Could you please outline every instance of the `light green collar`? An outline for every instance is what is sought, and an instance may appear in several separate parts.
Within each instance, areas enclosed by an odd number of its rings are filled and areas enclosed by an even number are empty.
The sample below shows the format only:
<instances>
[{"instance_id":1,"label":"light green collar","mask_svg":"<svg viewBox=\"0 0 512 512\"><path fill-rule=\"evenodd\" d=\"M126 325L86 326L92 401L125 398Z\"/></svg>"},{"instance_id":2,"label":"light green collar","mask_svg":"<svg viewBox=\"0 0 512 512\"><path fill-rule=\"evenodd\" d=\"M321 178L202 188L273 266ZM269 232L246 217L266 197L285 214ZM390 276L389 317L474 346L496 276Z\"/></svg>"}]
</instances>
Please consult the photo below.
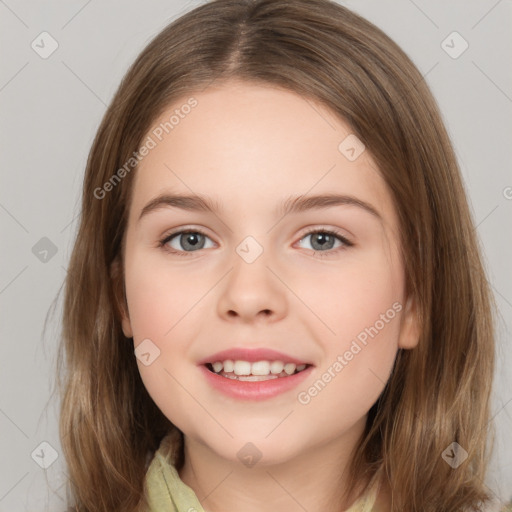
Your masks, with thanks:
<instances>
[{"instance_id":1,"label":"light green collar","mask_svg":"<svg viewBox=\"0 0 512 512\"><path fill-rule=\"evenodd\" d=\"M149 508L147 512L205 512L193 490L180 479L179 474L174 465L176 450L176 445L180 438L174 430L171 433L164 437L150 464L146 474L147 498L149 504Z\"/></svg>"}]
</instances>

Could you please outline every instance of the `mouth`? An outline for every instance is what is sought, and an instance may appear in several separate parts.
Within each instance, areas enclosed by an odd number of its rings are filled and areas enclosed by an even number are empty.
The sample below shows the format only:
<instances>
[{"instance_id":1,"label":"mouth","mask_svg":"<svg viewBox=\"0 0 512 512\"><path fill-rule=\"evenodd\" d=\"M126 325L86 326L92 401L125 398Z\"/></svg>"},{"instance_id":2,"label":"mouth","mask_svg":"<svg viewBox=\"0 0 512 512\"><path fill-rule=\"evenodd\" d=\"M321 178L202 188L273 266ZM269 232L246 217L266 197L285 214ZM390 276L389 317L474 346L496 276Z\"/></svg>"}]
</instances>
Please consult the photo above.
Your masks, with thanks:
<instances>
[{"instance_id":1,"label":"mouth","mask_svg":"<svg viewBox=\"0 0 512 512\"><path fill-rule=\"evenodd\" d=\"M234 380L250 382L258 382L279 379L284 379L302 372L313 366L310 364L298 364L291 362L285 362L277 360L264 360L253 362L241 360L232 360L228 359L223 361L218 361L205 363L204 366L212 373L225 378Z\"/></svg>"}]
</instances>

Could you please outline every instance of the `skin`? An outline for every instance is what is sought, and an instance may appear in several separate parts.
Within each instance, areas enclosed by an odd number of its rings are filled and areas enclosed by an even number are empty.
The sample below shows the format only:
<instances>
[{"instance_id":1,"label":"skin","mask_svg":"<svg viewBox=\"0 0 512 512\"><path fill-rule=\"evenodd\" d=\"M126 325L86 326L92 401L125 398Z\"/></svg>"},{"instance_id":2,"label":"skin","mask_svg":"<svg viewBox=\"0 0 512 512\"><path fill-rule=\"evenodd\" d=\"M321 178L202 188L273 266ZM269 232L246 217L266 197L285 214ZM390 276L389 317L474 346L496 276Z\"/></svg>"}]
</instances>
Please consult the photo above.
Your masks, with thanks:
<instances>
[{"instance_id":1,"label":"skin","mask_svg":"<svg viewBox=\"0 0 512 512\"><path fill-rule=\"evenodd\" d=\"M406 297L403 266L399 255L398 222L391 195L367 150L351 163L338 149L339 143L352 132L348 125L315 101L274 87L232 81L193 95L199 103L142 161L137 170L123 249L128 310L123 314L123 334L134 339L134 348L148 337L161 353L148 367L136 360L145 386L158 407L185 435L185 464L179 475L196 493L206 511L245 510L323 511L349 508L356 495L347 493L342 476L364 427L368 412L382 391L390 373L398 348L412 349L418 341L418 327L414 301ZM312 373L300 387L259 403L226 397L210 387L196 365L200 359L233 346L276 349L316 365ZM378 320L396 301L404 307L306 406L297 401L297 392L307 390L350 346L355 337ZM348 194L371 204L381 215L383 221L354 205L341 205L282 216L273 211L288 196L329 193ZM163 207L139 218L142 208L161 192L201 194L216 198L224 210L216 214ZM202 250L187 249L185 237L176 236L166 247L184 253L181 257L158 246L158 241L179 228L199 229L207 234ZM335 229L355 244L349 248L339 241L318 251L318 236L304 234L311 228ZM254 237L264 252L250 265L235 250L246 236ZM251 468L242 464L236 453L249 441L256 445L263 457ZM189 96L171 105L154 126L168 119L174 110L184 104ZM385 488L378 498L383 510L389 508Z\"/></svg>"}]
</instances>

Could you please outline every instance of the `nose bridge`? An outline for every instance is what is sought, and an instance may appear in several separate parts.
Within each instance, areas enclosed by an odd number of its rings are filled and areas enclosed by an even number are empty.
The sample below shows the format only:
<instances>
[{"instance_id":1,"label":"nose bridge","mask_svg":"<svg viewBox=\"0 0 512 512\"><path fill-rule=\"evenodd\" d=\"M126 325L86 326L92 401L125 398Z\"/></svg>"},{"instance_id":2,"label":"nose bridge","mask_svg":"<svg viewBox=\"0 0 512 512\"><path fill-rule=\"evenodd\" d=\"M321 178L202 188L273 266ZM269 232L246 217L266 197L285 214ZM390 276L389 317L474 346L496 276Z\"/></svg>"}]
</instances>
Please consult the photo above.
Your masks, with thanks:
<instances>
[{"instance_id":1,"label":"nose bridge","mask_svg":"<svg viewBox=\"0 0 512 512\"><path fill-rule=\"evenodd\" d=\"M258 239L252 235L248 235L238 244L235 250L237 254L247 265L251 265L259 259L267 260L269 251L268 240L269 236L262 239L262 236L258 236ZM261 258L263 254L265 254L265 258Z\"/></svg>"},{"instance_id":2,"label":"nose bridge","mask_svg":"<svg viewBox=\"0 0 512 512\"><path fill-rule=\"evenodd\" d=\"M250 295L252 290L256 290L260 286L273 286L270 282L271 273L267 267L272 265L270 259L271 251L268 246L268 238L262 239L262 236L258 236L258 240L254 235L247 235L234 249L234 253L231 262L234 268L230 274L230 287L241 285L242 289L237 291Z\"/></svg>"},{"instance_id":3,"label":"nose bridge","mask_svg":"<svg viewBox=\"0 0 512 512\"><path fill-rule=\"evenodd\" d=\"M268 267L272 268L273 264L271 258L272 251L263 244L268 241L268 237L260 242L255 236L247 235L235 248L230 263L231 270L226 279L218 305L220 315L228 315L232 316L234 311L238 316L249 318L257 315L263 310L266 314L273 313L280 316L285 308L285 298L282 287L279 282Z\"/></svg>"}]
</instances>

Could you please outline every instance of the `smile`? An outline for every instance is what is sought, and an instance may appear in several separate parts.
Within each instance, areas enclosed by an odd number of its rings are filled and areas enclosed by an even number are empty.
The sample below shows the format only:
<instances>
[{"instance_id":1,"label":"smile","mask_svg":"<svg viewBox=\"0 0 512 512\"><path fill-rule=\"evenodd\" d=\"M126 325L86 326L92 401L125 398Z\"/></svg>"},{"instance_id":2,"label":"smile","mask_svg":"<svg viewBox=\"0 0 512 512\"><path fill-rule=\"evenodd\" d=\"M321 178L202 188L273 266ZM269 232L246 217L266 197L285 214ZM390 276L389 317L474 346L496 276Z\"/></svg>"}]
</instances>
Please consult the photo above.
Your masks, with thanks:
<instances>
[{"instance_id":1,"label":"smile","mask_svg":"<svg viewBox=\"0 0 512 512\"><path fill-rule=\"evenodd\" d=\"M264 400L285 392L295 387L308 376L314 366L306 364L285 363L281 361L271 361L265 360L253 362L238 360L227 360L199 365L209 384L216 390L233 398L248 400Z\"/></svg>"},{"instance_id":2,"label":"smile","mask_svg":"<svg viewBox=\"0 0 512 512\"><path fill-rule=\"evenodd\" d=\"M299 372L305 370L308 365L304 364L297 365L294 363L284 363L281 361L270 361L264 360L253 362L238 360L234 361L230 360L226 360L206 364L207 368L211 371L223 377L243 381L263 381L271 379L284 378Z\"/></svg>"}]
</instances>

